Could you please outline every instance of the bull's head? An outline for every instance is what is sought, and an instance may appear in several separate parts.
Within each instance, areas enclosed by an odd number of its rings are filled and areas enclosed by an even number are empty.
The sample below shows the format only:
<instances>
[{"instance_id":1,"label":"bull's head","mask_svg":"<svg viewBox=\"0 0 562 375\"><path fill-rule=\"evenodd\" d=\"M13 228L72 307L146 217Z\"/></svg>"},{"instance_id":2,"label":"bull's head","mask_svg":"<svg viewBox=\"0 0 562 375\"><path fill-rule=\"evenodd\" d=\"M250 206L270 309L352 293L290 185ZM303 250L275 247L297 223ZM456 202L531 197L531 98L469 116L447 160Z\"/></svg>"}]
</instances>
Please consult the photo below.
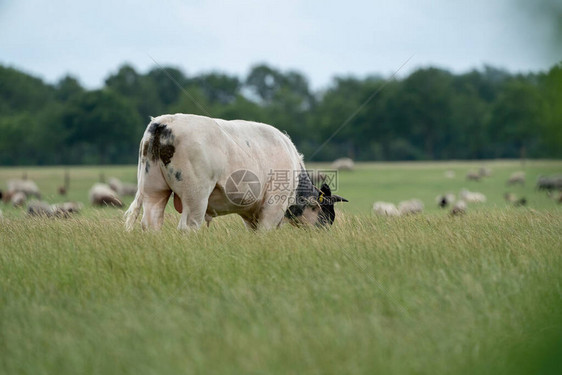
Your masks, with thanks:
<instances>
[{"instance_id":1,"label":"bull's head","mask_svg":"<svg viewBox=\"0 0 562 375\"><path fill-rule=\"evenodd\" d=\"M348 200L338 195L332 195L330 187L324 182L320 189L314 188L314 192L309 196L297 198L297 204L290 206L284 216L294 225L298 226L303 224L307 225L324 226L334 224L335 216L334 204L338 202L348 202Z\"/></svg>"}]
</instances>

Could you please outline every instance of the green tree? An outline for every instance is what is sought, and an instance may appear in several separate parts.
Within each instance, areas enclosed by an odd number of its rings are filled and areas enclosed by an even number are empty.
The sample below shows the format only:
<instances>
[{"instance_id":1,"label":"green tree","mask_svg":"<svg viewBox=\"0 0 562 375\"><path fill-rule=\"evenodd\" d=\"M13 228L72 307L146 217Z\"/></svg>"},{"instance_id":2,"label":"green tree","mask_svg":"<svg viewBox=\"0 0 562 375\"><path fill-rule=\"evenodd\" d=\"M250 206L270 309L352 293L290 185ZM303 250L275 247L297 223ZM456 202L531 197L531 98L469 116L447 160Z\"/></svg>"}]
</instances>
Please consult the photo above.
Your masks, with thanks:
<instances>
[{"instance_id":1,"label":"green tree","mask_svg":"<svg viewBox=\"0 0 562 375\"><path fill-rule=\"evenodd\" d=\"M84 88L80 84L78 80L75 77L67 75L60 80L55 86L55 98L59 101L65 102L74 97L84 92Z\"/></svg>"},{"instance_id":2,"label":"green tree","mask_svg":"<svg viewBox=\"0 0 562 375\"><path fill-rule=\"evenodd\" d=\"M544 104L536 85L522 77L508 81L492 107L489 127L490 135L496 147L497 152L496 157L511 157L518 156L522 158L526 157L528 151L534 152L541 151L538 147L541 137L541 128L543 121L543 114ZM530 146L535 148L529 150Z\"/></svg>"},{"instance_id":3,"label":"green tree","mask_svg":"<svg viewBox=\"0 0 562 375\"><path fill-rule=\"evenodd\" d=\"M215 72L200 75L195 77L190 80L190 86L196 86L203 94L208 102L212 104L226 105L232 103L240 92L241 84L240 80L237 77Z\"/></svg>"},{"instance_id":4,"label":"green tree","mask_svg":"<svg viewBox=\"0 0 562 375\"><path fill-rule=\"evenodd\" d=\"M558 157L562 157L562 63L559 63L550 69L548 73L542 76L540 80L540 91L545 104L543 121L540 127L550 155Z\"/></svg>"},{"instance_id":5,"label":"green tree","mask_svg":"<svg viewBox=\"0 0 562 375\"><path fill-rule=\"evenodd\" d=\"M67 141L71 148L72 154L67 156L71 159L75 158L83 162L98 163L134 162L136 159L138 143L142 134L142 122L137 112L128 102L112 91L104 90L96 90L83 93L70 101L62 116L63 129L67 136Z\"/></svg>"}]
</instances>

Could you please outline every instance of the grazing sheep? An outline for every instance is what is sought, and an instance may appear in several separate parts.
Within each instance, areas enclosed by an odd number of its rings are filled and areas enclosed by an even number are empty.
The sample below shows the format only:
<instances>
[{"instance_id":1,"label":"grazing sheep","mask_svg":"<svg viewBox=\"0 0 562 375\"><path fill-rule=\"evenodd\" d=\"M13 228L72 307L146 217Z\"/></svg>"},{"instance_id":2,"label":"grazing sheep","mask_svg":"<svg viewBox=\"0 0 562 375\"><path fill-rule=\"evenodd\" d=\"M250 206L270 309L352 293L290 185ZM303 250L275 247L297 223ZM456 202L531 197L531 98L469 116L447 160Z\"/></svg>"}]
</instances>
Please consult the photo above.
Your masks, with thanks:
<instances>
[{"instance_id":1,"label":"grazing sheep","mask_svg":"<svg viewBox=\"0 0 562 375\"><path fill-rule=\"evenodd\" d=\"M135 184L125 183L114 177L113 177L109 179L108 184L113 191L115 191L118 195L123 196L134 196L136 193L137 189L137 185Z\"/></svg>"},{"instance_id":2,"label":"grazing sheep","mask_svg":"<svg viewBox=\"0 0 562 375\"><path fill-rule=\"evenodd\" d=\"M468 173L467 171L466 178L468 180L479 181L481 177L481 176L478 172L474 171L469 171Z\"/></svg>"},{"instance_id":3,"label":"grazing sheep","mask_svg":"<svg viewBox=\"0 0 562 375\"><path fill-rule=\"evenodd\" d=\"M89 198L92 205L97 206L107 206L122 207L123 205L116 192L111 189L107 184L100 183L96 183L90 190L89 194Z\"/></svg>"},{"instance_id":4,"label":"grazing sheep","mask_svg":"<svg viewBox=\"0 0 562 375\"><path fill-rule=\"evenodd\" d=\"M461 200L460 200L455 203L450 212L451 215L453 216L465 214L467 209L467 205L465 201Z\"/></svg>"},{"instance_id":5,"label":"grazing sheep","mask_svg":"<svg viewBox=\"0 0 562 375\"><path fill-rule=\"evenodd\" d=\"M509 203L515 203L513 202L517 201L517 196L513 193L507 192L505 193L504 194L504 199Z\"/></svg>"},{"instance_id":6,"label":"grazing sheep","mask_svg":"<svg viewBox=\"0 0 562 375\"><path fill-rule=\"evenodd\" d=\"M59 217L66 218L70 217L70 215L75 213L79 213L83 206L81 203L71 202L65 202L63 203L55 204L51 206L52 210L53 210L54 216Z\"/></svg>"},{"instance_id":7,"label":"grazing sheep","mask_svg":"<svg viewBox=\"0 0 562 375\"><path fill-rule=\"evenodd\" d=\"M31 216L53 217L58 218L68 218L71 214L79 212L83 205L73 202L68 202L57 204L50 205L49 203L42 201L33 200L28 203L27 210L27 214Z\"/></svg>"},{"instance_id":8,"label":"grazing sheep","mask_svg":"<svg viewBox=\"0 0 562 375\"><path fill-rule=\"evenodd\" d=\"M521 171L519 171L511 174L511 175L507 181L506 184L508 185L512 185L517 184L524 185L525 183L525 172Z\"/></svg>"},{"instance_id":9,"label":"grazing sheep","mask_svg":"<svg viewBox=\"0 0 562 375\"><path fill-rule=\"evenodd\" d=\"M354 169L354 163L352 159L350 158L338 158L340 159L336 159L331 165L332 170L333 169L340 170L346 170L350 171Z\"/></svg>"},{"instance_id":10,"label":"grazing sheep","mask_svg":"<svg viewBox=\"0 0 562 375\"><path fill-rule=\"evenodd\" d=\"M562 190L562 176L550 176L552 177L544 176L540 176L537 181L536 189L541 190L551 191L555 190Z\"/></svg>"},{"instance_id":11,"label":"grazing sheep","mask_svg":"<svg viewBox=\"0 0 562 375\"><path fill-rule=\"evenodd\" d=\"M26 197L35 197L40 200L41 195L38 186L31 180L26 180L12 179L7 182L7 191L13 194L19 192L24 193Z\"/></svg>"},{"instance_id":12,"label":"grazing sheep","mask_svg":"<svg viewBox=\"0 0 562 375\"><path fill-rule=\"evenodd\" d=\"M44 201L32 200L28 203L27 208L27 214L31 216L51 217L54 213L53 209L50 204Z\"/></svg>"},{"instance_id":13,"label":"grazing sheep","mask_svg":"<svg viewBox=\"0 0 562 375\"><path fill-rule=\"evenodd\" d=\"M392 203L378 201L374 203L373 208L374 213L379 215L386 216L400 216L400 212L394 204Z\"/></svg>"},{"instance_id":14,"label":"grazing sheep","mask_svg":"<svg viewBox=\"0 0 562 375\"><path fill-rule=\"evenodd\" d=\"M490 168L488 168L483 166L481 167L480 167L478 172L481 177L490 177L492 173Z\"/></svg>"},{"instance_id":15,"label":"grazing sheep","mask_svg":"<svg viewBox=\"0 0 562 375\"><path fill-rule=\"evenodd\" d=\"M137 190L137 186L136 184L128 183L123 183L122 188L120 195L127 196L135 196Z\"/></svg>"},{"instance_id":16,"label":"grazing sheep","mask_svg":"<svg viewBox=\"0 0 562 375\"><path fill-rule=\"evenodd\" d=\"M459 194L459 197L463 200L468 203L481 203L486 202L486 198L484 194L477 192L471 192L466 189L462 189Z\"/></svg>"},{"instance_id":17,"label":"grazing sheep","mask_svg":"<svg viewBox=\"0 0 562 375\"><path fill-rule=\"evenodd\" d=\"M444 172L445 177L451 179L453 179L455 176L455 171L452 170L448 170Z\"/></svg>"},{"instance_id":18,"label":"grazing sheep","mask_svg":"<svg viewBox=\"0 0 562 375\"><path fill-rule=\"evenodd\" d=\"M448 194L436 196L436 203L437 203L439 207L444 208L451 204L455 202L455 198L456 199L454 194L448 193Z\"/></svg>"},{"instance_id":19,"label":"grazing sheep","mask_svg":"<svg viewBox=\"0 0 562 375\"><path fill-rule=\"evenodd\" d=\"M10 200L11 204L15 207L22 207L24 206L27 199L26 193L20 192L19 191L12 194L10 194Z\"/></svg>"},{"instance_id":20,"label":"grazing sheep","mask_svg":"<svg viewBox=\"0 0 562 375\"><path fill-rule=\"evenodd\" d=\"M403 201L399 203L398 207L398 211L399 211L401 215L415 214L420 213L423 211L424 206L422 202L420 200L416 199L410 199L412 200Z\"/></svg>"}]
</instances>

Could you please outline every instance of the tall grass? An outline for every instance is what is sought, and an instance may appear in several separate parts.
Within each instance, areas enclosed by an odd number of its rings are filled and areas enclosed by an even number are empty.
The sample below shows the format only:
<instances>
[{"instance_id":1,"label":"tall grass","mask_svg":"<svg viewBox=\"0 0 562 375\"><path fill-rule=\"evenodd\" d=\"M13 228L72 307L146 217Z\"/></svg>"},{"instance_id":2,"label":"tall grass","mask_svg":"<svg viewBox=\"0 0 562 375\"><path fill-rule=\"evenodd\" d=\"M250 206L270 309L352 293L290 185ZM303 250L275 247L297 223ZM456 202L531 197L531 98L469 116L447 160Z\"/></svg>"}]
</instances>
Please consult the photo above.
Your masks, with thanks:
<instances>
[{"instance_id":1,"label":"tall grass","mask_svg":"<svg viewBox=\"0 0 562 375\"><path fill-rule=\"evenodd\" d=\"M470 210L464 217L451 217L437 210L422 215L398 218L384 218L340 211L331 230L284 228L266 233L248 233L237 217L224 217L195 233L178 233L176 214L168 211L162 232L124 232L120 210L87 210L83 215L67 220L32 219L9 209L0 225L0 373L114 374L192 373L304 373L315 374L368 373L491 373L558 373L562 356L562 212L557 206L519 209L492 205Z\"/></svg>"}]
</instances>

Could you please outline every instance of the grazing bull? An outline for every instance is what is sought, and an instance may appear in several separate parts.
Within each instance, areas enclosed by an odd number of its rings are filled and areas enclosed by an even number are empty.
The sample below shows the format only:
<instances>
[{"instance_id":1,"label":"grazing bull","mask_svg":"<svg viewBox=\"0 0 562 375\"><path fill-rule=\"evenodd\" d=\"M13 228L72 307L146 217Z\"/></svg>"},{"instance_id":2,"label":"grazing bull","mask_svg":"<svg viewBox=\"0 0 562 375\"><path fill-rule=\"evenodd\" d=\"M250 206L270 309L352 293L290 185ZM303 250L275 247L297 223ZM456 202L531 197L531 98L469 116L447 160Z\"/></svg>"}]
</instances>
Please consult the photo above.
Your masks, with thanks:
<instances>
[{"instance_id":1,"label":"grazing bull","mask_svg":"<svg viewBox=\"0 0 562 375\"><path fill-rule=\"evenodd\" d=\"M198 229L204 221L210 222L213 217L234 213L242 217L247 227L251 229L270 229L278 227L285 219L297 225L301 223L317 225L332 224L335 218L334 203L347 200L331 193L330 188L325 184L320 190L314 186L305 170L302 158L289 137L270 125L239 120L228 121L193 115L177 114L160 116L151 120L140 143L138 170L138 188L133 202L125 214L127 230L131 230L142 208L143 216L141 223L143 229L160 229L163 222L164 210L169 198L173 192L174 208L182 214L178 226L179 230Z\"/></svg>"}]
</instances>

